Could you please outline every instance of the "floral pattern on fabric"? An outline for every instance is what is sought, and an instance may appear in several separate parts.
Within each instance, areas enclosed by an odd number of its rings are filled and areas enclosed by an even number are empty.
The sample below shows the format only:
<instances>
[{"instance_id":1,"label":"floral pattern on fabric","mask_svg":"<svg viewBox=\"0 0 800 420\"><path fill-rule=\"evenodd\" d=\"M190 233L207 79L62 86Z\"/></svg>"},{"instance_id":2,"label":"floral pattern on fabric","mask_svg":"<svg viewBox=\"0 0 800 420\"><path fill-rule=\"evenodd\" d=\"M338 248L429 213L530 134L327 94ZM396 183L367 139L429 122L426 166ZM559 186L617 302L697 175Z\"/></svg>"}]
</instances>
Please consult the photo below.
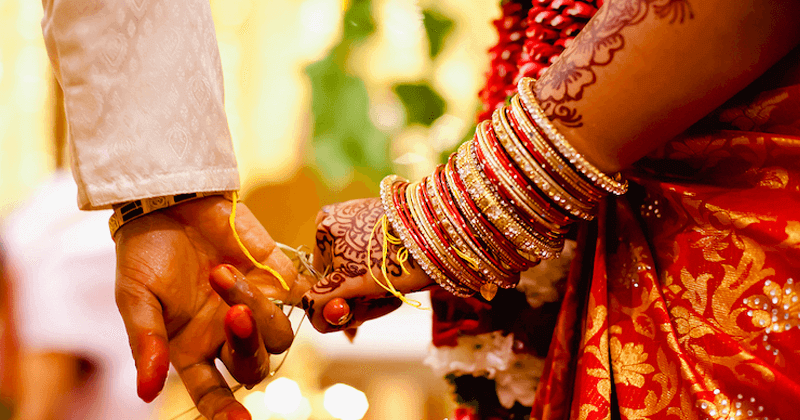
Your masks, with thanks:
<instances>
[{"instance_id":1,"label":"floral pattern on fabric","mask_svg":"<svg viewBox=\"0 0 800 420\"><path fill-rule=\"evenodd\" d=\"M797 133L800 90L795 86L763 93L748 102L716 112L717 120L691 131L699 134L677 138L641 161L627 176L636 185L626 197L608 201L596 224L584 230L583 267L574 265L532 413L534 419L609 419L615 403L622 419L788 419L796 416L795 402L800 400L800 286L800 216L800 138L779 132ZM708 130L731 125L759 131Z\"/></svg>"}]
</instances>

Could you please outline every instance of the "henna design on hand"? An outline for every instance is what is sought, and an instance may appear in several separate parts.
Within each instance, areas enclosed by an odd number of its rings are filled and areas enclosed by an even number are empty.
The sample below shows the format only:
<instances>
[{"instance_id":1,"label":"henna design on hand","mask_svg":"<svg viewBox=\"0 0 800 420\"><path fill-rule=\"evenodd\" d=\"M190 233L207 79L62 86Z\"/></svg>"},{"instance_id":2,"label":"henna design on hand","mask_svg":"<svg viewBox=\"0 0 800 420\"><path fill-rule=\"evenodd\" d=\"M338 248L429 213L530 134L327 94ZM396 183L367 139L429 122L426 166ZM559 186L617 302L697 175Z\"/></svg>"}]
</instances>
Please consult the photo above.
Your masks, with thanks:
<instances>
[{"instance_id":1,"label":"henna design on hand","mask_svg":"<svg viewBox=\"0 0 800 420\"><path fill-rule=\"evenodd\" d=\"M376 199L365 199L340 204L335 206L318 227L315 244L324 255L328 254L334 271L315 285L313 290L317 293L329 293L339 287L347 278L360 277L368 274L368 270L380 268L383 257L383 231L381 226L375 227L384 212L380 201ZM402 268L397 258L398 245L388 244L387 261L387 275L398 277L403 275ZM406 263L412 268L415 264L409 259ZM370 261L368 268L366 261L369 249Z\"/></svg>"},{"instance_id":2,"label":"henna design on hand","mask_svg":"<svg viewBox=\"0 0 800 420\"><path fill-rule=\"evenodd\" d=\"M609 65L616 53L625 47L625 37L620 33L624 28L636 25L644 21L651 11L659 19L668 19L668 24L681 23L694 17L691 7L688 0L611 0L604 5L582 30L573 43L573 47L567 49L536 83L535 93L545 113L553 120L560 120L562 124L573 127L581 127L582 123L576 104L581 99L586 88L596 83L597 79L595 68Z\"/></svg>"}]
</instances>

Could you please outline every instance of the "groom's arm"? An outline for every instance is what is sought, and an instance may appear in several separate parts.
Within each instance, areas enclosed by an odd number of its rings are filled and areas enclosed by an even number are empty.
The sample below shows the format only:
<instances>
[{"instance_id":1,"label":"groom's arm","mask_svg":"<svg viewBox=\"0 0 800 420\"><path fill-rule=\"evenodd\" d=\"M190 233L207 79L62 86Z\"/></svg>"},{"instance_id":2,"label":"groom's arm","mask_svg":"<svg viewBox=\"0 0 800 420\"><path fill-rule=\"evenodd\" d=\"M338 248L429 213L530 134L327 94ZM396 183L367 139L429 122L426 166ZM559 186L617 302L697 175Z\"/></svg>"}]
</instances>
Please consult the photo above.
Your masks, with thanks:
<instances>
[{"instance_id":1,"label":"groom's arm","mask_svg":"<svg viewBox=\"0 0 800 420\"><path fill-rule=\"evenodd\" d=\"M235 190L239 188L239 177L223 103L223 82L218 48L209 3L203 0L165 1L133 1L43 0L44 14L42 25L47 50L57 78L64 92L73 173L79 188L79 204L82 209L106 208L113 204L149 197L165 196L190 192Z\"/></svg>"}]
</instances>

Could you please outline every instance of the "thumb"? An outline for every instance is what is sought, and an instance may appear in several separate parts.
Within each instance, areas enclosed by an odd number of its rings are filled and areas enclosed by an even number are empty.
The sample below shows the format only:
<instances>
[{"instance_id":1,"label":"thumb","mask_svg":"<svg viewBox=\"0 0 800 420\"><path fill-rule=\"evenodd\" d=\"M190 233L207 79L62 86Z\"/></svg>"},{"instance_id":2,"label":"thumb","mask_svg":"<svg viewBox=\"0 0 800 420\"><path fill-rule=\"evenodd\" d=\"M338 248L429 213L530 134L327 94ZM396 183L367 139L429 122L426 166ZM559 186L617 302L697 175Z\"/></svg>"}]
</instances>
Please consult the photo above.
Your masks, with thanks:
<instances>
[{"instance_id":1,"label":"thumb","mask_svg":"<svg viewBox=\"0 0 800 420\"><path fill-rule=\"evenodd\" d=\"M353 328L367 320L382 316L398 308L402 304L401 300L394 296L368 275L348 277L345 270L340 268L329 274L313 286L302 298L302 304L308 315L309 320L317 330L324 333Z\"/></svg>"}]
</instances>

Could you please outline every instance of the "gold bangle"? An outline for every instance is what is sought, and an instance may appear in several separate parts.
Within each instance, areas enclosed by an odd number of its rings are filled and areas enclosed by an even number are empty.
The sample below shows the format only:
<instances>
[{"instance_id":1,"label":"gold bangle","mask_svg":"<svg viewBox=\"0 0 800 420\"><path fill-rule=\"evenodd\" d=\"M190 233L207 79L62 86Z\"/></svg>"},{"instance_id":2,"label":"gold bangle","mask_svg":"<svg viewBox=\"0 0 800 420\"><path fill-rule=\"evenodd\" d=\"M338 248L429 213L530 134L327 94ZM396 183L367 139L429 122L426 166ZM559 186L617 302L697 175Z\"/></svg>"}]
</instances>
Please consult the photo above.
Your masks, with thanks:
<instances>
[{"instance_id":1,"label":"gold bangle","mask_svg":"<svg viewBox=\"0 0 800 420\"><path fill-rule=\"evenodd\" d=\"M581 177L570 165L562 160L559 153L551 147L535 127L524 110L519 95L515 95L511 100L509 109L513 114L519 124L521 129L528 137L533 145L543 157L548 165L550 166L550 170L558 174L571 186L587 200L587 204L594 206L604 197L605 192Z\"/></svg>"},{"instance_id":2,"label":"gold bangle","mask_svg":"<svg viewBox=\"0 0 800 420\"><path fill-rule=\"evenodd\" d=\"M552 179L533 157L517 136L513 132L504 117L505 106L495 110L492 116L492 124L498 139L530 180L545 194L552 200L571 215L590 221L593 217L592 208L581 203Z\"/></svg>"},{"instance_id":3,"label":"gold bangle","mask_svg":"<svg viewBox=\"0 0 800 420\"><path fill-rule=\"evenodd\" d=\"M613 178L606 174L584 159L582 155L573 148L547 117L534 96L531 85L536 81L532 78L524 77L518 81L518 93L523 103L535 122L542 130L550 141L564 158L568 161L585 177L603 190L616 195L623 195L627 190L627 183L618 172Z\"/></svg>"},{"instance_id":4,"label":"gold bangle","mask_svg":"<svg viewBox=\"0 0 800 420\"><path fill-rule=\"evenodd\" d=\"M544 208L538 203L531 199L524 197L524 194L518 191L519 187L511 180L509 179L510 175L505 168L497 159L488 146L488 141L483 130L483 126L490 124L488 120L480 123L477 139L482 148L487 151L485 154L489 164L495 169L495 173L508 185L508 191L520 205L521 209L538 223L556 234L564 234L567 229L555 221L552 214L552 210L548 210ZM500 139L499 133L495 129L495 136L503 149L507 149L506 145ZM565 212L562 217L568 217ZM527 188L532 189L529 183ZM558 212L557 207L553 210ZM512 155L510 158L516 160Z\"/></svg>"},{"instance_id":5,"label":"gold bangle","mask_svg":"<svg viewBox=\"0 0 800 420\"><path fill-rule=\"evenodd\" d=\"M110 217L108 222L111 235L114 239L115 234L124 224L150 213L193 200L200 198L212 196L222 196L228 200L232 200L232 191L219 191L215 192L200 192L179 194L147 198L140 199L124 203L113 205L113 213Z\"/></svg>"},{"instance_id":6,"label":"gold bangle","mask_svg":"<svg viewBox=\"0 0 800 420\"><path fill-rule=\"evenodd\" d=\"M418 199L418 194L421 183L417 182L409 185L406 190L406 201L413 218L421 234L426 241L428 247L437 257L447 271L451 280L455 280L461 285L476 291L479 290L481 281L477 274L471 275L468 270L461 269L461 265L447 250L444 244L442 244L435 232L434 227L430 225Z\"/></svg>"},{"instance_id":7,"label":"gold bangle","mask_svg":"<svg viewBox=\"0 0 800 420\"><path fill-rule=\"evenodd\" d=\"M536 232L532 232L524 222L520 221L513 209L509 209L507 204L501 200L492 192L492 188L479 172L471 141L462 144L457 153L457 167L470 195L482 213L488 217L491 223L497 227L516 247L519 254L530 261L537 262L541 259L550 259L558 256L563 246L563 238L556 240L542 237Z\"/></svg>"},{"instance_id":8,"label":"gold bangle","mask_svg":"<svg viewBox=\"0 0 800 420\"><path fill-rule=\"evenodd\" d=\"M454 171L458 171L458 169L451 169L450 165L446 165L443 172L449 190L453 196L455 204L462 213L467 222L476 233L485 240L486 244L505 269L513 271L520 272L530 267L530 264L520 265L503 247L498 245L496 241L492 240L492 236L482 225L478 220L478 217L466 201L471 199L466 191L461 191L456 185L454 178ZM455 158L453 164L456 165Z\"/></svg>"},{"instance_id":9,"label":"gold bangle","mask_svg":"<svg viewBox=\"0 0 800 420\"><path fill-rule=\"evenodd\" d=\"M510 277L484 256L491 250L482 250L479 244L475 243L457 222L451 219L455 215L451 215L449 211L445 210L444 199L440 194L439 190L430 181L425 183L428 191L428 197L430 197L432 206L445 231L455 244L456 248L462 253L466 255L470 258L478 262L478 272L484 276L488 281L496 283L504 281L502 279Z\"/></svg>"},{"instance_id":10,"label":"gold bangle","mask_svg":"<svg viewBox=\"0 0 800 420\"><path fill-rule=\"evenodd\" d=\"M393 189L395 183L407 183L407 181L396 175L389 175L382 180L380 186L380 196L384 211L392 227L399 237L414 259L428 276L443 288L458 297L467 297L471 296L475 293L470 289L456 284L446 276L432 263L421 249L419 244L414 240L410 236L398 215L393 200Z\"/></svg>"}]
</instances>

